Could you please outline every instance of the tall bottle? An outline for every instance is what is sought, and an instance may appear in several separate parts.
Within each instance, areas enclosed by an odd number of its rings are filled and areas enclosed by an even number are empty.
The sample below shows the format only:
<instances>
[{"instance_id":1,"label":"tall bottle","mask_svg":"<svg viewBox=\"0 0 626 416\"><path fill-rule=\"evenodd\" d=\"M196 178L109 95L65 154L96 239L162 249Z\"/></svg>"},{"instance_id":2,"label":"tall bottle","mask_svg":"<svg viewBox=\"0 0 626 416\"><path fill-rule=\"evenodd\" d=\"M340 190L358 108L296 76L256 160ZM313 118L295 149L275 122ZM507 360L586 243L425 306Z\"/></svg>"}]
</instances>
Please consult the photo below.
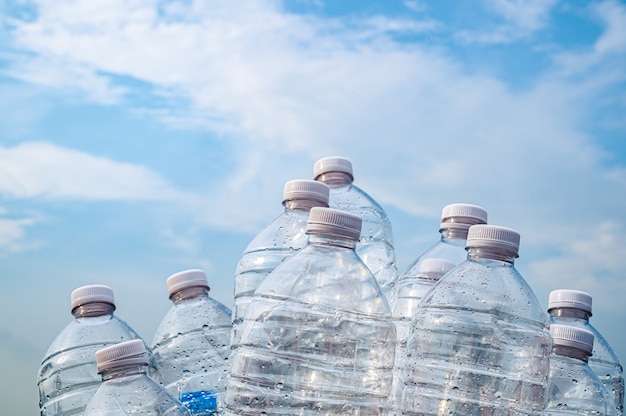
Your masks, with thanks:
<instances>
[{"instance_id":1,"label":"tall bottle","mask_svg":"<svg viewBox=\"0 0 626 416\"><path fill-rule=\"evenodd\" d=\"M284 260L307 245L306 227L310 210L314 207L328 207L329 199L329 189L325 184L311 180L291 180L284 185L283 200L282 204L284 208L283 212L260 232L255 237L246 248L236 267L234 294L234 305L232 313L233 324L231 338L231 349L237 349L241 335L240 326L255 291L266 276Z\"/></svg>"},{"instance_id":2,"label":"tall bottle","mask_svg":"<svg viewBox=\"0 0 626 416\"><path fill-rule=\"evenodd\" d=\"M391 386L396 334L388 305L371 272L354 251L360 234L361 220L358 216L334 209L314 207L311 211L307 229L309 244L276 268L259 287L245 317L241 345L232 359L226 397L226 415L382 415Z\"/></svg>"},{"instance_id":3,"label":"tall bottle","mask_svg":"<svg viewBox=\"0 0 626 416\"><path fill-rule=\"evenodd\" d=\"M446 274L422 300L411 326L407 349L410 359L403 372L404 391L402 397L402 410L408 415L439 415L443 414L468 415L539 415L543 409L548 372L548 358L552 343L548 328L548 317L534 293L514 265L519 249L519 234L512 229L490 225L475 225L470 227L467 239L467 260Z\"/></svg>"},{"instance_id":4,"label":"tall bottle","mask_svg":"<svg viewBox=\"0 0 626 416\"><path fill-rule=\"evenodd\" d=\"M555 416L578 415L613 416L617 413L612 400L604 386L588 365L588 358L591 354L594 342L594 337L593 333L583 328L557 324L551 324L550 329L553 339L553 345L550 363L549 382L547 392L547 400L543 416Z\"/></svg>"},{"instance_id":5,"label":"tall bottle","mask_svg":"<svg viewBox=\"0 0 626 416\"><path fill-rule=\"evenodd\" d=\"M81 415L101 382L96 365L95 352L104 347L126 340L141 339L139 335L124 321L113 314L116 309L113 290L106 285L87 285L75 289L71 294L71 312L74 317L55 338L44 355L38 374L39 405L41 416L53 416ZM155 364L151 360L152 372ZM147 356L152 360L151 355Z\"/></svg>"},{"instance_id":6,"label":"tall bottle","mask_svg":"<svg viewBox=\"0 0 626 416\"><path fill-rule=\"evenodd\" d=\"M615 404L616 411L619 416L623 413L624 395L624 386L623 369L617 356L606 339L589 321L592 314L592 296L588 293L577 290L560 289L552 291L549 295L548 311L550 315L550 322L575 326L583 328L592 332L595 338L593 346L593 353L589 358L589 367L593 370L605 387Z\"/></svg>"},{"instance_id":7,"label":"tall bottle","mask_svg":"<svg viewBox=\"0 0 626 416\"><path fill-rule=\"evenodd\" d=\"M98 371L101 376L102 382L84 412L84 416L120 416L133 415L156 416L190 416L189 411L160 385L147 375L148 358L146 354L145 344L139 340L132 340L115 344L97 351L95 355Z\"/></svg>"},{"instance_id":8,"label":"tall bottle","mask_svg":"<svg viewBox=\"0 0 626 416\"><path fill-rule=\"evenodd\" d=\"M227 360L230 353L231 311L225 306L209 296L209 285L204 271L197 269L190 269L172 275L166 280L169 297L173 304L160 323L155 333L152 348L157 366L156 380L161 382L170 393L179 400L195 415L208 415L217 414L222 407L228 369Z\"/></svg>"},{"instance_id":9,"label":"tall bottle","mask_svg":"<svg viewBox=\"0 0 626 416\"><path fill-rule=\"evenodd\" d=\"M351 161L342 157L333 156L320 159L314 164L314 179L330 186L330 198L329 207L353 213L361 217L363 222L361 234L356 249L358 255L373 273L387 299L391 298L394 285L397 279L397 269L395 251L393 241L393 232L391 223L384 209L370 196L364 191L353 184L353 169Z\"/></svg>"},{"instance_id":10,"label":"tall bottle","mask_svg":"<svg viewBox=\"0 0 626 416\"><path fill-rule=\"evenodd\" d=\"M446 259L427 258L418 263L420 267L416 267L412 275L406 275L399 279L394 289L395 294L392 314L397 333L397 340L394 369L394 375L392 393L390 397L390 415L401 415L402 370L407 364L407 355L406 351L411 322L418 309L419 302L445 274L456 265Z\"/></svg>"}]
</instances>

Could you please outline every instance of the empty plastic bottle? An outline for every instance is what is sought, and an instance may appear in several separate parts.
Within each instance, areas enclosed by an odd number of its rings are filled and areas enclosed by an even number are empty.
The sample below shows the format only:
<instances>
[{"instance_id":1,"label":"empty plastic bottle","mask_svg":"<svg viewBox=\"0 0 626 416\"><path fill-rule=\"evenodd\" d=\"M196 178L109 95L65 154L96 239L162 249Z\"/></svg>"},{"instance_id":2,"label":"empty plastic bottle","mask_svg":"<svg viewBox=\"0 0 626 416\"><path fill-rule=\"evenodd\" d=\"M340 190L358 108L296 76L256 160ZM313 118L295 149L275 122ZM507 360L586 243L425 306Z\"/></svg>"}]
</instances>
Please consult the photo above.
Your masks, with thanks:
<instances>
[{"instance_id":1,"label":"empty plastic bottle","mask_svg":"<svg viewBox=\"0 0 626 416\"><path fill-rule=\"evenodd\" d=\"M592 332L595 338L593 346L593 353L589 358L589 367L593 370L605 387L607 391L614 401L617 414L621 415L623 411L624 389L623 369L617 356L606 339L589 321L592 314L592 296L584 291L561 289L552 291L549 295L548 311L550 315L550 322L575 326L586 329Z\"/></svg>"},{"instance_id":2,"label":"empty plastic bottle","mask_svg":"<svg viewBox=\"0 0 626 416\"><path fill-rule=\"evenodd\" d=\"M155 416L191 416L187 408L151 378L147 374L148 359L144 343L139 340L133 340L120 343L98 350L95 355L98 371L101 375L102 382L84 412L84 416L121 416L132 415Z\"/></svg>"},{"instance_id":3,"label":"empty plastic bottle","mask_svg":"<svg viewBox=\"0 0 626 416\"><path fill-rule=\"evenodd\" d=\"M594 337L593 333L583 328L557 324L551 324L550 329L553 339L553 346L550 358L550 367L546 406L543 415L548 416L564 416L568 415L585 416L615 416L616 412L612 399L608 394L601 382L587 364L588 358L592 352Z\"/></svg>"},{"instance_id":4,"label":"empty plastic bottle","mask_svg":"<svg viewBox=\"0 0 626 416\"><path fill-rule=\"evenodd\" d=\"M157 366L156 380L161 382L170 393L179 400L195 415L205 415L216 414L222 408L228 368L227 360L230 353L231 311L225 306L209 296L209 287L205 272L196 268L175 273L166 280L170 300L173 304L157 328L152 345L153 352Z\"/></svg>"},{"instance_id":5,"label":"empty plastic bottle","mask_svg":"<svg viewBox=\"0 0 626 416\"><path fill-rule=\"evenodd\" d=\"M409 415L539 415L543 409L547 383L549 355L552 346L551 337L548 331L548 317L532 290L514 266L519 247L519 234L512 229L490 225L473 225L469 230L467 241L468 259L448 272L422 300L412 322L407 348L408 364L403 371L402 411Z\"/></svg>"},{"instance_id":6,"label":"empty plastic bottle","mask_svg":"<svg viewBox=\"0 0 626 416\"><path fill-rule=\"evenodd\" d=\"M71 312L74 318L55 338L45 354L38 373L39 406L41 416L57 416L80 415L102 381L97 371L95 352L104 347L127 340L142 339L129 325L114 314L116 308L113 290L106 285L87 285L75 289L71 294ZM154 364L150 354L148 354L151 364L152 371L154 371Z\"/></svg>"},{"instance_id":7,"label":"empty plastic bottle","mask_svg":"<svg viewBox=\"0 0 626 416\"><path fill-rule=\"evenodd\" d=\"M311 180L291 180L284 185L283 202L284 209L282 213L261 231L255 237L246 248L236 267L234 294L234 305L232 313L233 329L230 343L233 350L239 346L240 332L240 325L255 291L266 276L284 260L307 245L306 227L310 209L314 207L328 207L329 197L329 189L325 184Z\"/></svg>"},{"instance_id":8,"label":"empty plastic bottle","mask_svg":"<svg viewBox=\"0 0 626 416\"><path fill-rule=\"evenodd\" d=\"M314 179L330 186L330 198L329 207L353 213L361 217L363 222L361 234L356 249L358 255L373 273L385 296L390 299L397 276L397 269L393 237L392 225L384 209L369 195L353 183L354 178L352 164L348 159L336 156L319 159L314 165Z\"/></svg>"},{"instance_id":9,"label":"empty plastic bottle","mask_svg":"<svg viewBox=\"0 0 626 416\"><path fill-rule=\"evenodd\" d=\"M407 363L406 347L411 323L413 317L417 311L420 300L431 290L438 280L455 266L452 262L444 259L428 258L420 262L412 274L401 277L394 288L395 295L394 299L395 303L392 307L392 314L397 333L397 340L394 369L394 376L392 392L390 400L391 415L400 415L400 410L402 388L401 383L402 370Z\"/></svg>"},{"instance_id":10,"label":"empty plastic bottle","mask_svg":"<svg viewBox=\"0 0 626 416\"><path fill-rule=\"evenodd\" d=\"M396 334L388 304L372 274L355 252L355 245L360 233L361 221L358 216L334 209L313 207L308 223L309 244L270 273L257 290L245 317L240 347L232 358L226 396L226 415L382 415L391 386Z\"/></svg>"}]
</instances>

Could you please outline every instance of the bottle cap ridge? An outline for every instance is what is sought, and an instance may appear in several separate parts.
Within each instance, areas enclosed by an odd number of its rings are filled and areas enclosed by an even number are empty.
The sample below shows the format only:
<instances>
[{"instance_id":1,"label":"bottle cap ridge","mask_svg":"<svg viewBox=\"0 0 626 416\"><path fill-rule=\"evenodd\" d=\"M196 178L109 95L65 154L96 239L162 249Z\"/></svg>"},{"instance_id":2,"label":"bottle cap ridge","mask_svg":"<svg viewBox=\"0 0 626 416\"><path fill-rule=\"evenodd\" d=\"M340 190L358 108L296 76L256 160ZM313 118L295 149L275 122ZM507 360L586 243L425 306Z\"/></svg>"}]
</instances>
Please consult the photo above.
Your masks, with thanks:
<instances>
[{"instance_id":1,"label":"bottle cap ridge","mask_svg":"<svg viewBox=\"0 0 626 416\"><path fill-rule=\"evenodd\" d=\"M179 291L191 287L205 287L210 290L206 275L204 271L200 269L188 269L190 270L181 271L170 276L166 281L168 292L170 296Z\"/></svg>"},{"instance_id":2,"label":"bottle cap ridge","mask_svg":"<svg viewBox=\"0 0 626 416\"><path fill-rule=\"evenodd\" d=\"M296 199L308 199L318 201L322 203L327 207L329 203L329 187L323 182L312 180L301 179L297 180L292 180L285 183L283 195L283 202Z\"/></svg>"},{"instance_id":3,"label":"bottle cap ridge","mask_svg":"<svg viewBox=\"0 0 626 416\"><path fill-rule=\"evenodd\" d=\"M549 293L548 311L555 308L566 308L579 309L591 313L592 311L592 296L586 292L568 289L557 289Z\"/></svg>"},{"instance_id":4,"label":"bottle cap ridge","mask_svg":"<svg viewBox=\"0 0 626 416\"><path fill-rule=\"evenodd\" d=\"M591 354L593 349L594 335L592 332L585 329L568 325L552 324L550 326L550 332L552 336L554 345L559 345L577 348Z\"/></svg>"},{"instance_id":5,"label":"bottle cap ridge","mask_svg":"<svg viewBox=\"0 0 626 416\"><path fill-rule=\"evenodd\" d=\"M325 173L332 172L341 172L349 174L353 181L354 180L352 163L349 159L339 156L331 156L320 159L314 163L314 178L317 179L321 175Z\"/></svg>"},{"instance_id":6,"label":"bottle cap ridge","mask_svg":"<svg viewBox=\"0 0 626 416\"><path fill-rule=\"evenodd\" d=\"M516 257L518 258L520 238L520 234L515 230L505 227L494 225L480 224L470 226L468 233L466 245L467 248L474 247L487 247L498 248L510 251Z\"/></svg>"},{"instance_id":7,"label":"bottle cap ridge","mask_svg":"<svg viewBox=\"0 0 626 416\"><path fill-rule=\"evenodd\" d=\"M148 361L147 353L144 343L141 339L135 339L115 344L101 349L95 353L98 372L100 373L105 370L113 369L128 365L137 364L146 364Z\"/></svg>"},{"instance_id":8,"label":"bottle cap ridge","mask_svg":"<svg viewBox=\"0 0 626 416\"><path fill-rule=\"evenodd\" d=\"M90 303L97 303L102 302L112 304L115 308L115 303L113 290L109 286L103 285L87 285L75 289L71 294L71 306L72 310L79 306Z\"/></svg>"},{"instance_id":9,"label":"bottle cap ridge","mask_svg":"<svg viewBox=\"0 0 626 416\"><path fill-rule=\"evenodd\" d=\"M307 234L327 235L350 238L355 240L359 240L362 224L362 219L357 215L340 210L322 207L313 207L310 212L307 227Z\"/></svg>"}]
</instances>

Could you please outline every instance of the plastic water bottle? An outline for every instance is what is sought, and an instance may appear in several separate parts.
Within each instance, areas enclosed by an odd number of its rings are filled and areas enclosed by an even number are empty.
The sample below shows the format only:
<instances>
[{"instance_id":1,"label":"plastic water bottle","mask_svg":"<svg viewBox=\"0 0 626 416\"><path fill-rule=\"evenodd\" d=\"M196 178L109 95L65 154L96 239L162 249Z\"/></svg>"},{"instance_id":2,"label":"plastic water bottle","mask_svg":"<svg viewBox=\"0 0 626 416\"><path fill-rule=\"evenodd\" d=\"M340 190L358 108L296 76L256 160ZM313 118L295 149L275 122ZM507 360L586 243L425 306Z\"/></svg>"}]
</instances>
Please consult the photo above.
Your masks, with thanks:
<instances>
[{"instance_id":1,"label":"plastic water bottle","mask_svg":"<svg viewBox=\"0 0 626 416\"><path fill-rule=\"evenodd\" d=\"M225 306L209 296L209 286L204 271L195 269L178 272L166 280L170 300L174 303L159 325L155 333L152 348L157 366L156 380L161 382L170 393L179 400L195 415L206 415L217 414L222 406L228 368L227 360L230 353L231 311Z\"/></svg>"},{"instance_id":2,"label":"plastic water bottle","mask_svg":"<svg viewBox=\"0 0 626 416\"><path fill-rule=\"evenodd\" d=\"M550 363L549 382L547 392L547 400L543 416L587 415L612 416L617 414L612 399L599 379L587 364L588 358L591 354L594 342L594 337L593 333L583 328L557 324L551 324L550 329L553 339L553 345Z\"/></svg>"},{"instance_id":3,"label":"plastic water bottle","mask_svg":"<svg viewBox=\"0 0 626 416\"><path fill-rule=\"evenodd\" d=\"M358 216L334 209L314 207L308 222L309 244L274 270L258 288L244 320L241 345L232 359L226 397L226 415L382 415L391 387L396 335L388 304L371 272L354 251L360 232L361 220Z\"/></svg>"},{"instance_id":4,"label":"plastic water bottle","mask_svg":"<svg viewBox=\"0 0 626 416\"><path fill-rule=\"evenodd\" d=\"M448 272L422 300L412 322L407 348L408 363L403 372L402 410L408 415L539 415L543 409L547 383L549 356L552 344L548 328L548 316L528 284L513 265L518 253L520 235L512 229L490 225L475 225L470 227L467 239L467 260Z\"/></svg>"},{"instance_id":5,"label":"plastic water bottle","mask_svg":"<svg viewBox=\"0 0 626 416\"><path fill-rule=\"evenodd\" d=\"M320 159L314 165L314 178L330 186L330 207L355 214L362 218L363 225L359 241L356 248L357 254L370 269L374 275L384 294L389 300L392 295L392 290L397 278L397 269L393 237L392 225L384 209L370 196L354 184L352 163L346 158L335 156Z\"/></svg>"},{"instance_id":6,"label":"plastic water bottle","mask_svg":"<svg viewBox=\"0 0 626 416\"><path fill-rule=\"evenodd\" d=\"M232 313L233 328L230 342L232 350L238 348L240 337L240 325L255 291L266 276L284 260L307 245L306 227L310 209L314 207L328 207L329 197L329 189L325 184L311 180L291 180L284 185L283 200L284 211L268 225L249 243L236 267L234 294L234 305Z\"/></svg>"},{"instance_id":7,"label":"plastic water bottle","mask_svg":"<svg viewBox=\"0 0 626 416\"><path fill-rule=\"evenodd\" d=\"M148 359L144 343L138 339L120 343L98 350L95 355L98 371L101 375L102 382L84 412L84 416L118 416L133 415L156 416L189 416L190 414L186 408L160 385L147 375Z\"/></svg>"},{"instance_id":8,"label":"plastic water bottle","mask_svg":"<svg viewBox=\"0 0 626 416\"><path fill-rule=\"evenodd\" d=\"M129 325L114 314L116 308L113 290L106 285L87 285L75 289L71 294L71 312L74 318L55 338L45 354L38 373L38 382L40 415L45 416L81 415L93 395L101 382L101 378L98 374L94 352L104 347L127 340L142 339ZM151 360L153 372L155 366ZM150 353L147 357L152 360Z\"/></svg>"},{"instance_id":9,"label":"plastic water bottle","mask_svg":"<svg viewBox=\"0 0 626 416\"><path fill-rule=\"evenodd\" d=\"M553 291L549 294L548 311L550 315L550 322L575 326L583 328L592 332L595 338L593 346L593 353L589 358L589 367L593 370L605 387L607 391L614 401L617 414L621 415L623 411L624 393L624 386L623 369L617 356L606 339L589 321L592 314L592 296L584 291L561 289Z\"/></svg>"},{"instance_id":10,"label":"plastic water bottle","mask_svg":"<svg viewBox=\"0 0 626 416\"><path fill-rule=\"evenodd\" d=\"M395 295L392 310L392 314L397 333L397 340L394 369L394 376L390 407L392 415L401 414L399 408L401 401L402 386L401 382L402 370L407 362L407 355L406 350L410 327L413 316L417 311L420 300L431 290L438 280L456 265L446 259L426 258L419 263L419 268L415 268L412 274L401 277L394 288Z\"/></svg>"}]
</instances>

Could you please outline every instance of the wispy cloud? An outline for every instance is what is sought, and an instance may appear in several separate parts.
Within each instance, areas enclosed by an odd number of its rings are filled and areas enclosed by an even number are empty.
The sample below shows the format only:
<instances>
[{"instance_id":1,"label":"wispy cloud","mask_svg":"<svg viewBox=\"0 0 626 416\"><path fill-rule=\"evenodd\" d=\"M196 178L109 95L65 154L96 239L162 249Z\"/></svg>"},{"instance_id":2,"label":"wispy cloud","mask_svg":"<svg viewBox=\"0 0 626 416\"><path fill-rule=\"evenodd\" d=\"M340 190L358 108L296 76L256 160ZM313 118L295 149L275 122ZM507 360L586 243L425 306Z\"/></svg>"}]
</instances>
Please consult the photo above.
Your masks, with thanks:
<instances>
[{"instance_id":1,"label":"wispy cloud","mask_svg":"<svg viewBox=\"0 0 626 416\"><path fill-rule=\"evenodd\" d=\"M38 248L41 244L40 242L26 241L26 229L40 222L40 218L34 215L25 216L21 215L16 218L6 208L0 207L0 252L19 252Z\"/></svg>"}]
</instances>

